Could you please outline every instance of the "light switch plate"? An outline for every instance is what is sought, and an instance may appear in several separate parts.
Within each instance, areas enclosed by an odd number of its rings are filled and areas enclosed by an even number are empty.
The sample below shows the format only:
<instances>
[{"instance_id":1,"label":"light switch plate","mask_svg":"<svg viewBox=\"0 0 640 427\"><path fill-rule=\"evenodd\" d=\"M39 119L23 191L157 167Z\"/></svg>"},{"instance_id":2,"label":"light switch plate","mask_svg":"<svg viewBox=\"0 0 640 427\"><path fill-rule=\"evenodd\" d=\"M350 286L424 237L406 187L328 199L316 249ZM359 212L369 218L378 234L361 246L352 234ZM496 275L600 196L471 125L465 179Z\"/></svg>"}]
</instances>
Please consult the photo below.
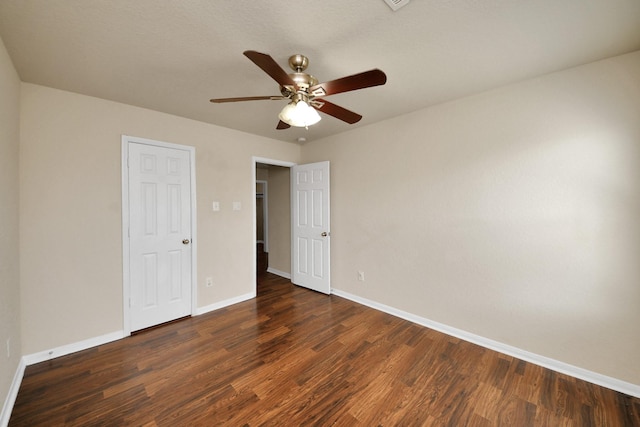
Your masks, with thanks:
<instances>
[{"instance_id":1,"label":"light switch plate","mask_svg":"<svg viewBox=\"0 0 640 427\"><path fill-rule=\"evenodd\" d=\"M220 202L216 201L214 201L212 205L213 212L214 211L220 211Z\"/></svg>"},{"instance_id":2,"label":"light switch plate","mask_svg":"<svg viewBox=\"0 0 640 427\"><path fill-rule=\"evenodd\" d=\"M236 201L234 202L233 203L233 210L236 211L240 211L241 209L241 202Z\"/></svg>"}]
</instances>

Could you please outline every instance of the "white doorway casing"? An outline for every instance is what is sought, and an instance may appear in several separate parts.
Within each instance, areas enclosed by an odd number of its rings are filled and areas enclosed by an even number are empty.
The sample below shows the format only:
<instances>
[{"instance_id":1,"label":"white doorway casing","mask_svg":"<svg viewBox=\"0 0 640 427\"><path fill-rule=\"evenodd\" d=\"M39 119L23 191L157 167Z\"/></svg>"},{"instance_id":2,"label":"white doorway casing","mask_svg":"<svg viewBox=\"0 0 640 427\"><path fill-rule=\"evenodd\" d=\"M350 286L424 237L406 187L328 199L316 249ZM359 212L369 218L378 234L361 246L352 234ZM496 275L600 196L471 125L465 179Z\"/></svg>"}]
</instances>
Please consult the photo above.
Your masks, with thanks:
<instances>
[{"instance_id":1,"label":"white doorway casing","mask_svg":"<svg viewBox=\"0 0 640 427\"><path fill-rule=\"evenodd\" d=\"M123 331L126 336L133 331L193 314L196 306L196 285L197 281L196 260L197 255L195 181L195 149L191 147L134 137L124 135L122 139L122 166L123 280ZM145 176L142 183L138 169L148 167L141 164L142 160L152 165L156 158L158 162L158 173L151 171L150 176ZM139 188L149 188L148 192L139 192ZM156 214L150 206L155 208L159 218L153 219ZM144 222L145 230L139 229Z\"/></svg>"},{"instance_id":2,"label":"white doorway casing","mask_svg":"<svg viewBox=\"0 0 640 427\"><path fill-rule=\"evenodd\" d=\"M291 249L291 273L287 274L283 272L272 271L271 267L266 270L290 279L295 284L319 291L327 294L331 294L330 271L330 232L329 225L330 221L329 190L329 162L323 162L307 165L297 165L296 163L259 157L252 157L252 182L256 182L256 168L258 163L289 168L291 172L290 189L291 211L291 229L292 233L290 245ZM316 174L319 165L323 169L323 182L319 188L315 188L316 195L322 193L321 203L316 204L315 207L321 207L324 216L317 216L314 220L314 230L318 219L322 221L323 229L319 231L318 236L323 242L315 240L315 244L318 248L318 243L322 243L320 251L310 251L306 253L313 258L307 260L308 265L315 262L315 266L322 265L322 269L315 269L312 276L306 278L298 274L297 278L293 279L295 266L294 242L296 238L294 228L295 216L294 209L294 182L295 176L294 169L299 168L312 167L309 171L316 170ZM257 241L255 237L257 232L255 204L254 203L253 218L253 260L257 255ZM256 283L257 273L256 264L253 265L254 283ZM253 185L253 200L256 196L255 190L257 186ZM318 211L312 208L314 213ZM326 236L321 235L326 232Z\"/></svg>"},{"instance_id":3,"label":"white doorway casing","mask_svg":"<svg viewBox=\"0 0 640 427\"><path fill-rule=\"evenodd\" d=\"M296 163L274 159L254 156L252 159L252 182L256 182L258 174L257 173L257 165L262 164L272 166L278 166L286 168L292 168ZM253 228L252 235L254 236L253 241L253 259L257 259L257 240L255 236L257 236L257 217L254 203L253 214ZM283 271L274 271L269 267L269 271L284 277L291 278ZM257 275L257 266L254 262L253 271L253 283L256 283ZM256 191L256 186L252 185L254 193L252 199L255 200L256 196L255 189ZM273 230L266 229L265 233L273 232ZM268 241L268 237L266 235L264 239ZM257 287L253 289L257 292Z\"/></svg>"}]
</instances>

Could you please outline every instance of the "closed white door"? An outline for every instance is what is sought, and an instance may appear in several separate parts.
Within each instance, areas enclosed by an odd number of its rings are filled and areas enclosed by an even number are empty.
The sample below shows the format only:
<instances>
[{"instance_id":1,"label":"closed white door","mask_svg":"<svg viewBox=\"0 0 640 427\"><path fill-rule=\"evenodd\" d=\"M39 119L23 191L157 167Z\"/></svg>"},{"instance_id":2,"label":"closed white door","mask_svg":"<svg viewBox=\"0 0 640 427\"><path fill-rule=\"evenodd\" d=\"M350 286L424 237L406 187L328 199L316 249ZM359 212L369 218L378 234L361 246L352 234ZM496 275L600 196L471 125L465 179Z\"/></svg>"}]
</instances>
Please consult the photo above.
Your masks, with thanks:
<instances>
[{"instance_id":1,"label":"closed white door","mask_svg":"<svg viewBox=\"0 0 640 427\"><path fill-rule=\"evenodd\" d=\"M190 151L136 143L129 143L128 153L129 181L129 266L130 278L129 282L130 330L135 331L192 314L191 279L191 224Z\"/></svg>"},{"instance_id":2,"label":"closed white door","mask_svg":"<svg viewBox=\"0 0 640 427\"><path fill-rule=\"evenodd\" d=\"M331 293L330 272L330 234L329 177L329 161L295 166L292 170L292 237L293 242L292 259L292 282L297 285L327 294Z\"/></svg>"}]
</instances>

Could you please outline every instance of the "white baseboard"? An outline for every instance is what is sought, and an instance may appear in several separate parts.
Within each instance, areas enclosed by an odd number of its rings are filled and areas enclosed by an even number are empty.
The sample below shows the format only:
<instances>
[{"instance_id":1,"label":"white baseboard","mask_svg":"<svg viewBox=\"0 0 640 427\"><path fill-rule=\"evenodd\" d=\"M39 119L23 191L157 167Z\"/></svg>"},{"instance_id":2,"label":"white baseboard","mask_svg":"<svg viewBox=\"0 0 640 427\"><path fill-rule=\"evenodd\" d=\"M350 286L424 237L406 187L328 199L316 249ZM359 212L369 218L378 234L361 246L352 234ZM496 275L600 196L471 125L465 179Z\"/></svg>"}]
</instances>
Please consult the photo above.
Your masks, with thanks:
<instances>
[{"instance_id":1,"label":"white baseboard","mask_svg":"<svg viewBox=\"0 0 640 427\"><path fill-rule=\"evenodd\" d=\"M24 375L25 367L31 365L73 353L121 339L124 337L123 331L116 331L108 334L93 338L28 355L22 357L19 364L10 389L4 404L0 418L0 427L4 427L8 425L9 419Z\"/></svg>"},{"instance_id":2,"label":"white baseboard","mask_svg":"<svg viewBox=\"0 0 640 427\"><path fill-rule=\"evenodd\" d=\"M23 356L26 366L41 362L91 348L124 338L125 336L123 331L117 331L111 333L55 348Z\"/></svg>"},{"instance_id":3,"label":"white baseboard","mask_svg":"<svg viewBox=\"0 0 640 427\"><path fill-rule=\"evenodd\" d=\"M202 307L197 308L194 315L200 315L232 305L238 303L257 297L255 292L245 294L225 300L209 305Z\"/></svg>"},{"instance_id":4,"label":"white baseboard","mask_svg":"<svg viewBox=\"0 0 640 427\"><path fill-rule=\"evenodd\" d=\"M578 367L508 345L427 319L338 289L332 289L333 294L372 308L475 344L540 366L632 396L640 398L640 386ZM23 356L20 361L0 415L0 427L7 427L24 373L26 366L73 353L121 339L125 337L124 331L117 331L108 334L48 350ZM196 316L251 299L256 297L255 291L196 309ZM269 272L290 279L290 274L274 270Z\"/></svg>"},{"instance_id":5,"label":"white baseboard","mask_svg":"<svg viewBox=\"0 0 640 427\"><path fill-rule=\"evenodd\" d=\"M269 267L267 270L268 273L271 273L290 280L291 279L291 275L292 274L285 272Z\"/></svg>"},{"instance_id":6,"label":"white baseboard","mask_svg":"<svg viewBox=\"0 0 640 427\"><path fill-rule=\"evenodd\" d=\"M111 333L70 344L28 355L23 356L23 360L26 366L66 355L94 347L124 338L126 336L123 331L117 331ZM228 299L214 304L196 309L196 315L202 314L240 302L251 299L256 297L255 291L254 292Z\"/></svg>"},{"instance_id":7,"label":"white baseboard","mask_svg":"<svg viewBox=\"0 0 640 427\"><path fill-rule=\"evenodd\" d=\"M389 306L336 289L332 289L332 294L375 309L446 334L525 361L564 374L607 388L632 396L640 398L640 386L578 367L553 359L533 353L496 341L436 322Z\"/></svg>"},{"instance_id":8,"label":"white baseboard","mask_svg":"<svg viewBox=\"0 0 640 427\"><path fill-rule=\"evenodd\" d=\"M9 422L13 407L15 403L24 373L26 366L24 359L25 358L21 358L17 368L11 385L2 408L2 412L0 414L0 427L7 427Z\"/></svg>"},{"instance_id":9,"label":"white baseboard","mask_svg":"<svg viewBox=\"0 0 640 427\"><path fill-rule=\"evenodd\" d=\"M108 334L74 343L39 352L23 356L20 361L8 394L6 398L0 414L0 427L7 427L10 417L24 375L25 367L31 365L84 350L114 341L121 339L125 337L124 331L117 331ZM197 309L195 315L199 315L231 305L257 297L256 293L252 292Z\"/></svg>"}]
</instances>

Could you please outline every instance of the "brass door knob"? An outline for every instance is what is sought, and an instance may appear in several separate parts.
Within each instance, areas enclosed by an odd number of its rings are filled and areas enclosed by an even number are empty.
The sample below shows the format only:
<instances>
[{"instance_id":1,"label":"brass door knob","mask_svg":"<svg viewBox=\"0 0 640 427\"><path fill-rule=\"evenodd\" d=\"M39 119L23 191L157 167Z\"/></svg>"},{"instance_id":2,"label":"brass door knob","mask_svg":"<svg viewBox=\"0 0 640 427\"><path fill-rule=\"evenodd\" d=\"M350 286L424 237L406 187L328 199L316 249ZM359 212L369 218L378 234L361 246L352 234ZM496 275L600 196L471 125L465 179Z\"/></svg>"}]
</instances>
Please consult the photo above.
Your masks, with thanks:
<instances>
[{"instance_id":1,"label":"brass door knob","mask_svg":"<svg viewBox=\"0 0 640 427\"><path fill-rule=\"evenodd\" d=\"M183 239L182 243L186 245L190 243L190 239Z\"/></svg>"}]
</instances>

